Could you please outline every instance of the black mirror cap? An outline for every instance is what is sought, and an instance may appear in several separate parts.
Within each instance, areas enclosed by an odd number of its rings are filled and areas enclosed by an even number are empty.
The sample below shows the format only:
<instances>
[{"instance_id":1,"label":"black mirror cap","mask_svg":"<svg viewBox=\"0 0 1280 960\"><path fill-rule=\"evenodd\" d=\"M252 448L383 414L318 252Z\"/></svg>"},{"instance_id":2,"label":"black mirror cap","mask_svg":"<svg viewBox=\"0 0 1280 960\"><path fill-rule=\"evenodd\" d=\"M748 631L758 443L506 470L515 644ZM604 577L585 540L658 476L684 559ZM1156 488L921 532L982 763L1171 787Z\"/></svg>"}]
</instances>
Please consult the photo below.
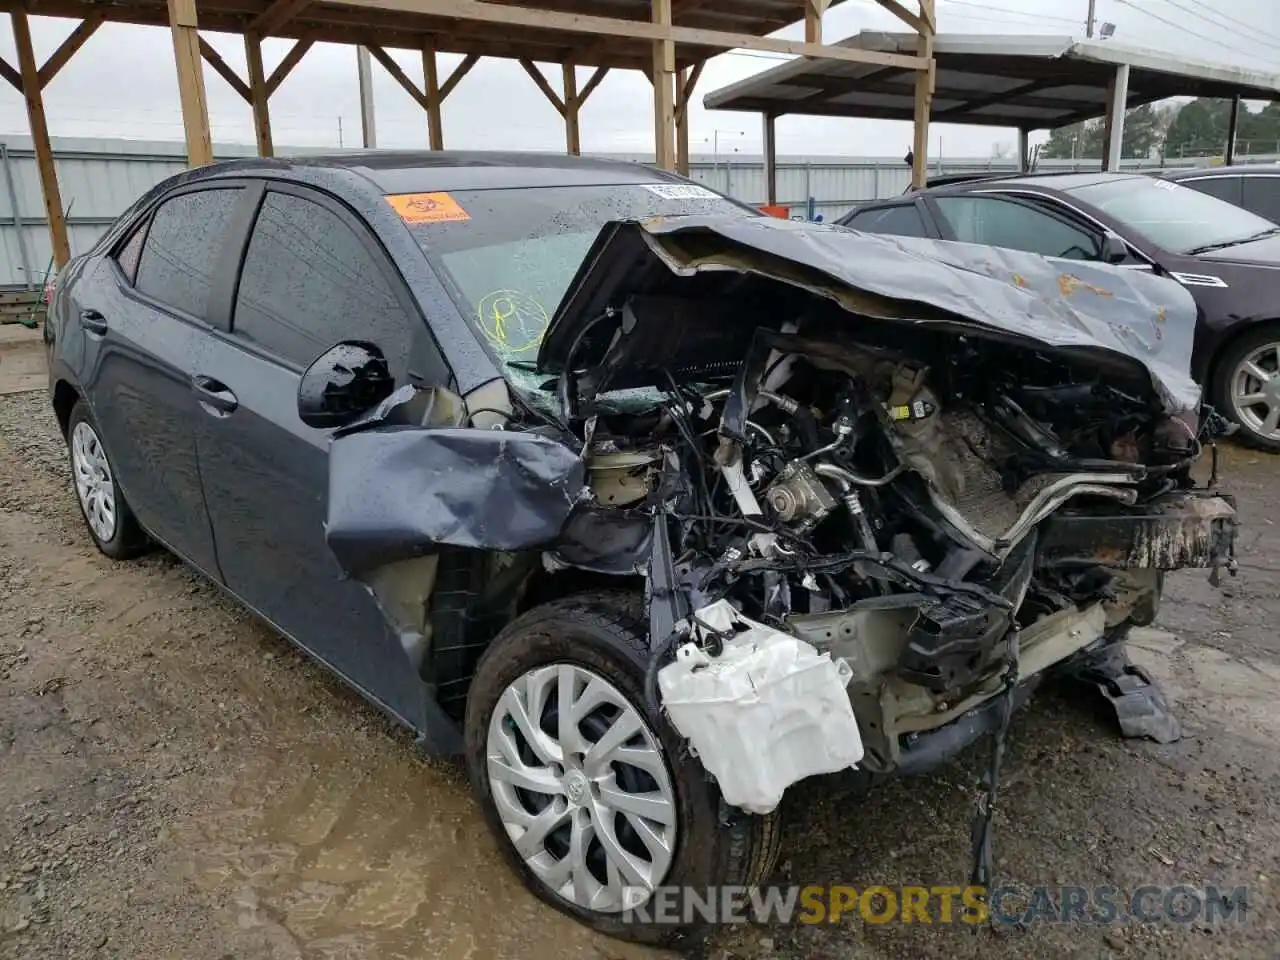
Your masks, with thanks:
<instances>
[{"instance_id":1,"label":"black mirror cap","mask_svg":"<svg viewBox=\"0 0 1280 960\"><path fill-rule=\"evenodd\" d=\"M351 422L383 401L394 391L395 383L383 353L375 344L362 341L344 341L335 345L316 358L303 374L298 388L297 405L299 417L304 424L317 429L337 428Z\"/></svg>"},{"instance_id":2,"label":"black mirror cap","mask_svg":"<svg viewBox=\"0 0 1280 960\"><path fill-rule=\"evenodd\" d=\"M1110 265L1124 262L1128 257L1128 247L1124 240L1114 233L1108 233L1104 235L1102 246L1102 260Z\"/></svg>"}]
</instances>

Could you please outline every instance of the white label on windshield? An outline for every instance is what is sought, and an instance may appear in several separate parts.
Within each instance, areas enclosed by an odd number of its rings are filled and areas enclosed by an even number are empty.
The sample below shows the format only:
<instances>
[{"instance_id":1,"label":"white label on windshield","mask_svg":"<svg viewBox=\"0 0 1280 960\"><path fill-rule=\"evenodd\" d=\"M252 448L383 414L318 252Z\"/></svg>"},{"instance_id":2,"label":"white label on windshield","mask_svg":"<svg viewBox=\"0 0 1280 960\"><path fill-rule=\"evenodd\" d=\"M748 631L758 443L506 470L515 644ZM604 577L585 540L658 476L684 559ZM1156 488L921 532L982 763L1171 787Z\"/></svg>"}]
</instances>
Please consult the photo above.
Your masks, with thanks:
<instances>
[{"instance_id":1,"label":"white label on windshield","mask_svg":"<svg viewBox=\"0 0 1280 960\"><path fill-rule=\"evenodd\" d=\"M1158 178L1154 178L1153 181L1154 185L1158 188L1166 190L1173 191L1177 189L1177 184Z\"/></svg>"},{"instance_id":2,"label":"white label on windshield","mask_svg":"<svg viewBox=\"0 0 1280 960\"><path fill-rule=\"evenodd\" d=\"M671 200L686 200L690 199L707 200L715 200L720 199L716 193L704 187L694 184L644 184L646 189L664 199Z\"/></svg>"}]
</instances>

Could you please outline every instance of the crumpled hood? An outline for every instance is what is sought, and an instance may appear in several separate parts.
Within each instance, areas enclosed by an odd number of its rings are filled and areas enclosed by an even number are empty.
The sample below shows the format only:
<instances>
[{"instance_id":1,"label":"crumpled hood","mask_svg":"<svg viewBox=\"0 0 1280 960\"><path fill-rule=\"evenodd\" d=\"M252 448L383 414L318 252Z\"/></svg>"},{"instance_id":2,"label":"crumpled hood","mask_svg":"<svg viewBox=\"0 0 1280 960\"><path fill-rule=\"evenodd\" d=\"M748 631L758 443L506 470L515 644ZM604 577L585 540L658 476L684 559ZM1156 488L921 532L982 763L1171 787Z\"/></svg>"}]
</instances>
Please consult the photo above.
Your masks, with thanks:
<instances>
[{"instance_id":1,"label":"crumpled hood","mask_svg":"<svg viewBox=\"0 0 1280 960\"><path fill-rule=\"evenodd\" d=\"M670 294L672 273L694 287L700 274L726 271L768 277L838 301L851 313L914 324L967 328L975 334L1089 354L1114 364L1117 358L1145 368L1156 394L1170 414L1199 409L1200 389L1189 373L1196 318L1195 300L1179 283L1136 271L970 244L865 234L845 228L772 218L691 215L609 223L603 228L566 293L543 339L538 358L539 370L557 372L594 322L608 309L662 287ZM575 367L587 358L576 354Z\"/></svg>"}]
</instances>

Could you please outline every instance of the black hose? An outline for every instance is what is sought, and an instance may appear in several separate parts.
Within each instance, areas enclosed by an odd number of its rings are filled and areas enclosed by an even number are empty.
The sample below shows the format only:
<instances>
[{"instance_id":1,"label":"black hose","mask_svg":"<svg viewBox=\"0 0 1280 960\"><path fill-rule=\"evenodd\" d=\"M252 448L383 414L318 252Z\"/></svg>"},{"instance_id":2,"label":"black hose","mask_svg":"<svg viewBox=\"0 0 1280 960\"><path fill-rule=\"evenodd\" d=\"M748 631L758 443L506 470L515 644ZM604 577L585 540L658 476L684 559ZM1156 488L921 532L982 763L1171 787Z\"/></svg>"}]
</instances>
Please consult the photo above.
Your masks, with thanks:
<instances>
[{"instance_id":1,"label":"black hose","mask_svg":"<svg viewBox=\"0 0 1280 960\"><path fill-rule=\"evenodd\" d=\"M657 678L662 662L670 652L680 635L678 631L672 631L652 654L646 667L644 683L644 693L646 704L650 711L652 717L656 718L661 715L661 707L658 697L658 687Z\"/></svg>"}]
</instances>

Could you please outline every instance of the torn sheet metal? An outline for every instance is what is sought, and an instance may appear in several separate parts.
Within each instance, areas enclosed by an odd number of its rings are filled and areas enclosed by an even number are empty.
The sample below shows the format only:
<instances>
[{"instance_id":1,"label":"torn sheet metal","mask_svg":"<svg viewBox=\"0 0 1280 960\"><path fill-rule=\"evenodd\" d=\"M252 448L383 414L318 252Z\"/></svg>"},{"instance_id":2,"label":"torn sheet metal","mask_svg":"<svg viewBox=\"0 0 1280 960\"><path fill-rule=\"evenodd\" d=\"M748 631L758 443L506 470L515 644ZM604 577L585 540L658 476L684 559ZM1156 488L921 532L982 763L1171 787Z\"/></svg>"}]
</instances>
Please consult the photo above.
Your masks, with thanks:
<instances>
[{"instance_id":1,"label":"torn sheet metal","mask_svg":"<svg viewBox=\"0 0 1280 960\"><path fill-rule=\"evenodd\" d=\"M577 453L556 440L535 434L492 430L382 426L340 436L332 443L329 460L329 497L325 539L344 571L354 576L394 561L433 553L438 544L489 550L518 551L555 542L576 504L587 495L585 464Z\"/></svg>"},{"instance_id":2,"label":"torn sheet metal","mask_svg":"<svg viewBox=\"0 0 1280 960\"><path fill-rule=\"evenodd\" d=\"M973 333L1070 350L1105 361L1140 364L1165 408L1172 414L1199 408L1200 389L1189 374L1196 315L1195 301L1179 283L1137 271L969 244L865 234L839 227L778 219L694 215L610 223L603 228L560 305L539 349L539 369L558 373L573 346L593 341L574 358L579 369L600 359L609 336L581 336L609 308L620 308L632 295L658 293L707 297L708 273L765 276L837 301L853 314L917 324L968 329ZM758 316L727 314L725 323L759 324ZM672 274L688 282L672 284Z\"/></svg>"}]
</instances>

